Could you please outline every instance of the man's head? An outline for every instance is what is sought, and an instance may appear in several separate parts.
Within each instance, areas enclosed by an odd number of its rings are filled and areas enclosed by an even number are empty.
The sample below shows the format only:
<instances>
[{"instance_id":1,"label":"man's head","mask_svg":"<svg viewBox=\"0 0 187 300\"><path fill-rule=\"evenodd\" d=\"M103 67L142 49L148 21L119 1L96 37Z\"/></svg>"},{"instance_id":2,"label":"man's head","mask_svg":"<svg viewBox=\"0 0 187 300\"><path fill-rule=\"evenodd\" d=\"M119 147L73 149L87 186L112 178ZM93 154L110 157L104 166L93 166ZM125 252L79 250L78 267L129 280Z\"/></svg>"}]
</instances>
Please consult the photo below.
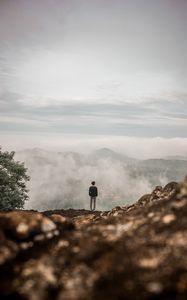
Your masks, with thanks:
<instances>
[{"instance_id":1,"label":"man's head","mask_svg":"<svg viewBox=\"0 0 187 300\"><path fill-rule=\"evenodd\" d=\"M95 181L92 181L91 184L94 185L95 185Z\"/></svg>"}]
</instances>

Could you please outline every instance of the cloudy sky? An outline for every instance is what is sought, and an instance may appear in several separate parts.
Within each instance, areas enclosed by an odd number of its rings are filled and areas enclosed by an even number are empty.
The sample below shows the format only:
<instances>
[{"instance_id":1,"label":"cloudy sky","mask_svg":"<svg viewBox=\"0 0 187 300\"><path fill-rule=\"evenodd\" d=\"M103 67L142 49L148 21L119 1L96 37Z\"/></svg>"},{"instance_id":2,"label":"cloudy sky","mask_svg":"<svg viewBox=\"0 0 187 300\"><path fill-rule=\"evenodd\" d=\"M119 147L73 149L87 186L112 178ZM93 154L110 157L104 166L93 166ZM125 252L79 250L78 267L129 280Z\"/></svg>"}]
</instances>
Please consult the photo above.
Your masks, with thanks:
<instances>
[{"instance_id":1,"label":"cloudy sky","mask_svg":"<svg viewBox=\"0 0 187 300\"><path fill-rule=\"evenodd\" d=\"M62 148L73 149L80 146L97 148L107 146L115 149L120 147L135 156L146 151L147 155L187 154L187 148L187 0L181 0L31 0L0 0L0 143L3 147L16 149L34 147L62 149Z\"/></svg>"}]
</instances>

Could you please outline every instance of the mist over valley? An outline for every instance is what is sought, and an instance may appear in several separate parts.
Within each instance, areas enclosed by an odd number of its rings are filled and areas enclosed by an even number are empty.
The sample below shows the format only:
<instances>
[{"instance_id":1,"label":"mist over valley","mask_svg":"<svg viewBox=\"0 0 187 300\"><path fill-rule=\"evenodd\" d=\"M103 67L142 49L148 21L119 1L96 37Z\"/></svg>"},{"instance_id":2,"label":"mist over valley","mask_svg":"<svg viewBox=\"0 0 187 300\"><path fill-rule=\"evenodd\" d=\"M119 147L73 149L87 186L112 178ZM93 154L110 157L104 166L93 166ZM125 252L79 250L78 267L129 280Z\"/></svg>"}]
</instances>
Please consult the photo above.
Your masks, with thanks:
<instances>
[{"instance_id":1,"label":"mist over valley","mask_svg":"<svg viewBox=\"0 0 187 300\"><path fill-rule=\"evenodd\" d=\"M89 209L89 202L88 189L92 180L95 180L99 191L99 195L97 201L97 210L108 210L115 206L129 204L134 202L144 194L150 193L157 184L163 186L171 181L182 181L186 174L187 164L185 157L170 157L161 159L159 158L142 160L129 157L106 148L99 149L88 154L73 152L51 152L37 148L17 152L15 156L16 160L23 161L28 169L28 174L32 178L28 184L30 198L25 205L26 209L46 210L55 209L80 208Z\"/></svg>"}]
</instances>

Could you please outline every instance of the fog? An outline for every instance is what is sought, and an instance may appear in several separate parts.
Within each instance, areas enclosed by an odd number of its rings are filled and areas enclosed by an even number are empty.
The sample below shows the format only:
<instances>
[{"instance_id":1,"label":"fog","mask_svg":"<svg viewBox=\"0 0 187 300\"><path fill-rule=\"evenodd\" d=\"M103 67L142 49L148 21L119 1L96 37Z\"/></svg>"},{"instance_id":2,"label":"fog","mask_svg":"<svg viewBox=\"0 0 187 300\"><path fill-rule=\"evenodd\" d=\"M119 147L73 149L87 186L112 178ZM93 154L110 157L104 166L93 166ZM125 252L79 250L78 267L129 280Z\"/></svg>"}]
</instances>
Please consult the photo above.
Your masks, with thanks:
<instances>
[{"instance_id":1,"label":"fog","mask_svg":"<svg viewBox=\"0 0 187 300\"><path fill-rule=\"evenodd\" d=\"M57 152L61 151L62 152L66 151L70 152L75 150L82 153L87 153L97 149L106 147L118 152L122 153L128 156L140 159L159 158L170 156L187 156L187 138L181 137L166 138L164 137L147 137L112 135L95 134L89 135L91 134L53 133L45 132L29 133L21 132L17 133L13 132L6 132L0 135L0 144L4 150L13 151L11 150L19 151L24 149L39 148L45 149L49 151Z\"/></svg>"},{"instance_id":2,"label":"fog","mask_svg":"<svg viewBox=\"0 0 187 300\"><path fill-rule=\"evenodd\" d=\"M26 203L24 208L29 209L44 210L55 209L80 208L89 209L89 202L88 189L92 180L95 180L99 191L97 206L97 210L107 210L118 205L125 205L134 202L140 198L143 194L150 193L155 185L164 185L174 178L168 178L170 175L158 168L155 162L155 171L150 164L140 166L140 161L128 157L112 151L108 149L102 149L86 154L81 154L73 152L50 152L39 149L32 150L27 150L16 153L16 160L24 161L31 179L28 185L30 198ZM183 176L184 170L179 174ZM176 173L178 166L176 163Z\"/></svg>"}]
</instances>

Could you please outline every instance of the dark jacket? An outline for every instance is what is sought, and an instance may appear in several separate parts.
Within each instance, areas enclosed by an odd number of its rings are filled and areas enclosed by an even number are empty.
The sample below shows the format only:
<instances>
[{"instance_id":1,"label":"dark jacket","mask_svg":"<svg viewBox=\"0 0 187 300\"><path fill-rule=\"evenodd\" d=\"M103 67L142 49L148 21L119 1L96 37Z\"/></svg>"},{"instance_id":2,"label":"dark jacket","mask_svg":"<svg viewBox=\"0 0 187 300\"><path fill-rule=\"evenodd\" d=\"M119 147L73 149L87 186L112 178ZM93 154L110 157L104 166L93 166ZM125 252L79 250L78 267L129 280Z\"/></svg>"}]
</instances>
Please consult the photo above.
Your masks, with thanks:
<instances>
[{"instance_id":1,"label":"dark jacket","mask_svg":"<svg viewBox=\"0 0 187 300\"><path fill-rule=\"evenodd\" d=\"M90 186L89 191L89 195L92 197L97 197L98 195L98 191L96 186Z\"/></svg>"}]
</instances>

